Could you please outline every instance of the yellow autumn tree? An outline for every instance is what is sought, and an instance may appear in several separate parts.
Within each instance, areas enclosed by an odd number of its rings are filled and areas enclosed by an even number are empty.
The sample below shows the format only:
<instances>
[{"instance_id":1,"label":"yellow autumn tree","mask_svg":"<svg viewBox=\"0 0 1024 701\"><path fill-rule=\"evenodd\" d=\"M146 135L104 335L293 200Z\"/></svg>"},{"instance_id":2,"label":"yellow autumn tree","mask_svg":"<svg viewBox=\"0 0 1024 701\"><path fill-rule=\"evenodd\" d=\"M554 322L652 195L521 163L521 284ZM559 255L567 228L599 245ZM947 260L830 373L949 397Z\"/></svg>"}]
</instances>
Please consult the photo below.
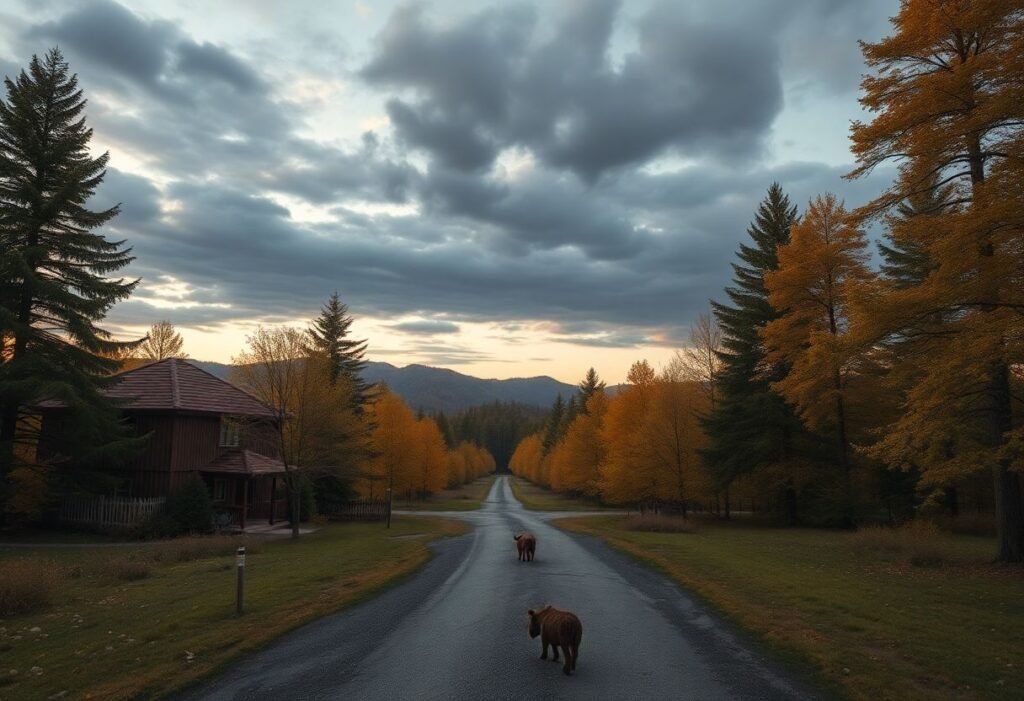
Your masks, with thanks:
<instances>
[{"instance_id":1,"label":"yellow autumn tree","mask_svg":"<svg viewBox=\"0 0 1024 701\"><path fill-rule=\"evenodd\" d=\"M647 436L646 423L651 403L654 399L656 374L645 360L633 364L627 376L628 386L621 391L610 404L606 413L601 435L606 448L606 457L600 468L599 485L603 499L611 503L626 504L640 504L642 508L655 507L659 495L658 478L651 455L651 446Z\"/></svg>"},{"instance_id":2,"label":"yellow autumn tree","mask_svg":"<svg viewBox=\"0 0 1024 701\"><path fill-rule=\"evenodd\" d=\"M867 341L880 342L895 337L915 337L915 356L901 361L922 364L905 394L903 415L890 425L870 453L894 466L916 466L926 485L940 485L985 469L992 473L1000 560L1024 562L1024 504L1020 473L1024 465L1024 434L1014 372L1024 360L1024 163L1024 13L1024 0L904 0L893 20L893 34L877 43L861 45L870 73L863 81L861 103L873 115L869 122L856 122L852 129L853 150L859 165L849 176L857 178L890 161L899 165L898 177L884 194L857 212L863 221L886 215L900 204L941 187L949 195L937 211L901 222L890 234L896 244L925 251L930 265L921 284L866 290L854 313L854 330Z\"/></svg>"},{"instance_id":3,"label":"yellow autumn tree","mask_svg":"<svg viewBox=\"0 0 1024 701\"><path fill-rule=\"evenodd\" d=\"M372 498L382 497L386 488L390 488L393 495L406 495L415 491L419 483L417 476L417 452L415 442L417 431L417 422L413 413L398 396L388 390L382 390L370 410L374 427L371 442L375 457L371 464L369 472L362 481L360 487L363 494Z\"/></svg>"},{"instance_id":4,"label":"yellow autumn tree","mask_svg":"<svg viewBox=\"0 0 1024 701\"><path fill-rule=\"evenodd\" d=\"M706 443L699 419L709 409L710 397L701 383L692 380L676 366L670 365L654 385L654 395L645 420L644 430L649 449L652 466L656 473L657 493L659 500L676 503L686 516L690 503L701 500L708 495L711 485L699 455Z\"/></svg>"},{"instance_id":5,"label":"yellow autumn tree","mask_svg":"<svg viewBox=\"0 0 1024 701\"><path fill-rule=\"evenodd\" d=\"M551 454L552 463L550 476L552 489L590 496L599 496L600 465L606 460L605 445L601 437L604 418L609 406L609 400L603 391L594 391L585 403L585 412L578 415L567 430L566 435Z\"/></svg>"},{"instance_id":6,"label":"yellow autumn tree","mask_svg":"<svg viewBox=\"0 0 1024 701\"><path fill-rule=\"evenodd\" d=\"M413 433L411 437L415 450L417 486L416 491L421 497L425 497L433 493L444 489L448 480L448 451L437 423L432 418L423 418L416 422Z\"/></svg>"},{"instance_id":7,"label":"yellow autumn tree","mask_svg":"<svg viewBox=\"0 0 1024 701\"><path fill-rule=\"evenodd\" d=\"M790 368L785 377L771 386L795 407L800 417L813 430L835 433L837 463L844 472L848 471L850 450L848 404L850 378L856 374L858 356L843 340L848 328L849 295L853 286L868 282L872 276L867 267L866 238L834 195L826 194L811 201L804 216L792 225L790 242L778 248L778 269L764 275L771 305L780 312L780 316L766 325L762 332L769 362L782 364Z\"/></svg>"},{"instance_id":8,"label":"yellow autumn tree","mask_svg":"<svg viewBox=\"0 0 1024 701\"><path fill-rule=\"evenodd\" d=\"M454 488L466 482L467 468L465 456L459 451L454 449L449 451L447 458L447 487Z\"/></svg>"},{"instance_id":9,"label":"yellow autumn tree","mask_svg":"<svg viewBox=\"0 0 1024 701\"><path fill-rule=\"evenodd\" d=\"M539 434L533 434L520 441L509 461L509 469L514 474L535 483L539 483L543 451L542 438Z\"/></svg>"}]
</instances>

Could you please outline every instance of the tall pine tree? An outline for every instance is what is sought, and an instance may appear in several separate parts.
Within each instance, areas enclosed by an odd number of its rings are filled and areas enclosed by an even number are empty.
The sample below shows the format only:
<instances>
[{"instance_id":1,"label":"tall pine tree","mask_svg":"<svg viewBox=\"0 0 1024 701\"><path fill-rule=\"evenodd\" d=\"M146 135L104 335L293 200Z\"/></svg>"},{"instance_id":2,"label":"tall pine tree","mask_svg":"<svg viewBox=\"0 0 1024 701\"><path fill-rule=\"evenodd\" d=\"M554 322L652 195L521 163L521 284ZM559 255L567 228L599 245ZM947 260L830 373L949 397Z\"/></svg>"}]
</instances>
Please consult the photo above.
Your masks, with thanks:
<instances>
[{"instance_id":1,"label":"tall pine tree","mask_svg":"<svg viewBox=\"0 0 1024 701\"><path fill-rule=\"evenodd\" d=\"M352 384L354 408L361 413L369 401L373 387L362 378L362 373L366 366L365 354L367 346L367 340L353 340L348 337L353 318L349 313L348 306L341 302L336 290L323 307L320 316L313 320L309 333L315 347L326 354L330 363L331 382L336 382L341 375L347 377Z\"/></svg>"},{"instance_id":2,"label":"tall pine tree","mask_svg":"<svg viewBox=\"0 0 1024 701\"><path fill-rule=\"evenodd\" d=\"M137 446L137 441L124 438L116 411L100 392L120 363L108 357L133 344L116 342L99 324L113 304L129 296L138 282L110 277L133 260L123 241L110 241L95 231L117 215L118 207L93 212L85 205L105 176L108 154L92 158L87 147L93 135L82 116L86 102L59 50L53 49L41 60L36 56L15 80L5 79L7 99L0 101L0 322L5 347L0 366L0 490L9 472L26 452L17 446L35 443L35 422L25 413L28 406L44 397L59 400L68 408L66 425L49 449L51 455L74 456L76 464L113 464Z\"/></svg>"},{"instance_id":3,"label":"tall pine tree","mask_svg":"<svg viewBox=\"0 0 1024 701\"><path fill-rule=\"evenodd\" d=\"M727 487L736 478L763 465L784 462L791 457L794 434L800 427L798 419L780 396L770 388L770 383L782 379L785 370L767 365L759 331L778 315L769 303L763 275L778 268L777 248L789 241L790 227L796 218L796 209L778 183L772 183L747 232L753 244L740 243L738 255L740 262L733 264L734 284L725 290L731 304L712 302L712 308L722 332L721 370L718 401L714 410L703 421L710 443L703 455L709 470L722 487ZM790 486L785 489L784 510L788 521L796 519L796 491Z\"/></svg>"},{"instance_id":4,"label":"tall pine tree","mask_svg":"<svg viewBox=\"0 0 1024 701\"><path fill-rule=\"evenodd\" d=\"M579 392L579 413L583 414L587 414L587 403L592 395L598 392L603 392L606 388L606 382L600 379L595 369L592 366L587 372L584 379L578 384Z\"/></svg>"},{"instance_id":5,"label":"tall pine tree","mask_svg":"<svg viewBox=\"0 0 1024 701\"><path fill-rule=\"evenodd\" d=\"M878 242L878 248L882 259L881 272L884 278L891 281L895 286L903 288L921 284L927 277L933 266L929 257L926 243L900 237L898 233L905 222L918 217L938 217L948 210L953 195L949 188L939 188L937 176L931 175L919 191L912 193L908 198L896 206L894 215L888 218L885 236L886 243Z\"/></svg>"},{"instance_id":6,"label":"tall pine tree","mask_svg":"<svg viewBox=\"0 0 1024 701\"><path fill-rule=\"evenodd\" d=\"M560 393L553 404L544 428L542 443L544 455L547 455L555 446L562 437L563 422L566 406Z\"/></svg>"}]
</instances>

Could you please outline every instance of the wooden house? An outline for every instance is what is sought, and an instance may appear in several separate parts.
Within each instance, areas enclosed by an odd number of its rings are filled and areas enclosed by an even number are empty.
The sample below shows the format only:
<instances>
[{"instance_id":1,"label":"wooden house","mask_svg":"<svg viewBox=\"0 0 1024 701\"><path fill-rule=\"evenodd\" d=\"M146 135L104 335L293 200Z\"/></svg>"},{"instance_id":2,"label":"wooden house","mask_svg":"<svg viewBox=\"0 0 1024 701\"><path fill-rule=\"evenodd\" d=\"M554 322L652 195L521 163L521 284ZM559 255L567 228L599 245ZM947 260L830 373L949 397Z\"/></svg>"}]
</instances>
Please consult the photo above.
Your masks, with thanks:
<instances>
[{"instance_id":1,"label":"wooden house","mask_svg":"<svg viewBox=\"0 0 1024 701\"><path fill-rule=\"evenodd\" d=\"M119 470L122 477L118 495L132 497L163 497L172 495L195 473L202 475L213 500L216 513L232 515L235 523L244 528L248 520L285 518L287 514L282 476L287 470L280 459L277 412L252 395L182 359L170 358L118 374L118 382L105 392L117 402L137 434L150 436L145 449L130 463ZM38 407L43 417L40 447L46 446L51 431L60 431L63 418L60 404L44 402Z\"/></svg>"}]
</instances>

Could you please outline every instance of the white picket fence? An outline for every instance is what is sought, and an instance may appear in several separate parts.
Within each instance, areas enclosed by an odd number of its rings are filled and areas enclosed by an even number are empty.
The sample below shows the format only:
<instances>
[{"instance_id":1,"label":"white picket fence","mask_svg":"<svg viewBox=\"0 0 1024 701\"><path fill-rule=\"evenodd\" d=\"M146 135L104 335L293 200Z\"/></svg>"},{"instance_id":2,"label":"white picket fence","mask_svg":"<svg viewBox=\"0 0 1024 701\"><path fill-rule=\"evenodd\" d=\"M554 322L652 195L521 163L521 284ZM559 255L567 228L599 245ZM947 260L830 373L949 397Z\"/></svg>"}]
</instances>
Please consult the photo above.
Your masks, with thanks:
<instances>
[{"instance_id":1,"label":"white picket fence","mask_svg":"<svg viewBox=\"0 0 1024 701\"><path fill-rule=\"evenodd\" d=\"M59 519L62 523L107 528L130 528L144 521L162 508L166 501L164 497L148 498L133 498L81 496L68 496L63 498L60 508Z\"/></svg>"}]
</instances>

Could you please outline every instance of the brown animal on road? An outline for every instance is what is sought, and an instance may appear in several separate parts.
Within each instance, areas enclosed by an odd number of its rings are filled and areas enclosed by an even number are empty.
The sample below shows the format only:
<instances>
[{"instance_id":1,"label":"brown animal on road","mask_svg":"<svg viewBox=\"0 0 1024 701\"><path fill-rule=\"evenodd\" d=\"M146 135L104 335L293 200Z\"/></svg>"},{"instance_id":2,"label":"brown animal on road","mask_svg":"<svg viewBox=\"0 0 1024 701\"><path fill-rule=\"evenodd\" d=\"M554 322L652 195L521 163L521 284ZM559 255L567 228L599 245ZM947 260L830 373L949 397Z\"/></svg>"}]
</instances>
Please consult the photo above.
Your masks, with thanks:
<instances>
[{"instance_id":1,"label":"brown animal on road","mask_svg":"<svg viewBox=\"0 0 1024 701\"><path fill-rule=\"evenodd\" d=\"M514 536L517 545L518 557L518 561L533 561L536 547L536 538L532 533L524 532Z\"/></svg>"},{"instance_id":2,"label":"brown animal on road","mask_svg":"<svg viewBox=\"0 0 1024 701\"><path fill-rule=\"evenodd\" d=\"M549 644L553 649L554 653L553 661L559 661L559 647L561 647L564 659L563 672L568 675L575 670L582 634L582 623L573 613L556 609L549 605L539 610L529 609L529 634L532 639L540 635L542 643L542 654L540 659L547 659L547 652Z\"/></svg>"}]
</instances>

